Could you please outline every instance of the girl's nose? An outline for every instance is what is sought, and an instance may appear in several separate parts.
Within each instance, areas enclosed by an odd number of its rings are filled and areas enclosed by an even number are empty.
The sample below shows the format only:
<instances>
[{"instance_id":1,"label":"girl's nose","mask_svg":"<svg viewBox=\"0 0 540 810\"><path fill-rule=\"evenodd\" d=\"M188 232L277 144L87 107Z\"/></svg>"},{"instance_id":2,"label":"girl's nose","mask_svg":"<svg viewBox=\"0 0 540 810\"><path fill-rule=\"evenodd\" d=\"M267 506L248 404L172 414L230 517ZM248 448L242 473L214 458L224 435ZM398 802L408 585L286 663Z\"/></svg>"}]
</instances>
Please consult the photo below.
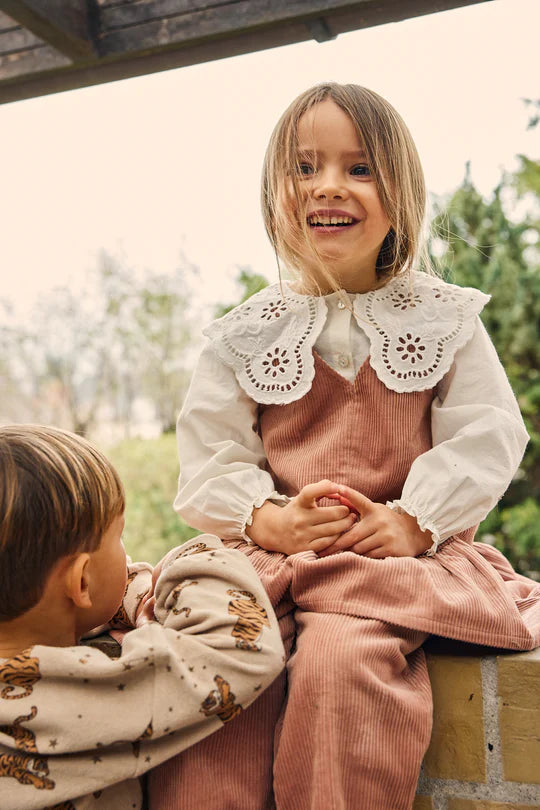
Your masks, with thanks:
<instances>
[{"instance_id":1,"label":"girl's nose","mask_svg":"<svg viewBox=\"0 0 540 810\"><path fill-rule=\"evenodd\" d=\"M316 175L313 187L313 196L317 199L343 199L347 194L346 189L340 179L337 172L325 171Z\"/></svg>"}]
</instances>

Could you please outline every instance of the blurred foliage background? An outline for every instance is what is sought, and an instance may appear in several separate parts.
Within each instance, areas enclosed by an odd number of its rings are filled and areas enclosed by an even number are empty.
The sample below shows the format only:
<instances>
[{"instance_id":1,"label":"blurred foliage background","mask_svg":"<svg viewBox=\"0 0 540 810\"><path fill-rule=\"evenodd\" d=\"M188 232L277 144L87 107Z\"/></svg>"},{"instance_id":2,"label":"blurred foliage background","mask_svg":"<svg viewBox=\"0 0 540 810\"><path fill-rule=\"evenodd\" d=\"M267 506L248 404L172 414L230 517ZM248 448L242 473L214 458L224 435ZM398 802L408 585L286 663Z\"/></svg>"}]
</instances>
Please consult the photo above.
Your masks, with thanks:
<instances>
[{"instance_id":1,"label":"blurred foliage background","mask_svg":"<svg viewBox=\"0 0 540 810\"><path fill-rule=\"evenodd\" d=\"M125 488L127 505L124 538L126 549L132 560L147 560L154 564L171 548L184 542L200 533L187 525L173 510L172 505L177 491L178 465L175 434L167 433L155 439L130 438L104 450L119 472Z\"/></svg>"},{"instance_id":2,"label":"blurred foliage background","mask_svg":"<svg viewBox=\"0 0 540 810\"><path fill-rule=\"evenodd\" d=\"M88 289L83 296L66 289L53 290L49 298L38 301L33 317L26 323L20 322L9 300L0 300L0 421L52 423L90 436L107 452L121 474L127 493L126 547L133 559L147 559L154 563L170 548L197 534L172 511L179 469L173 427L188 385L201 326L193 324L192 292L188 280L197 271L182 254L177 267L167 275L148 272L143 279L105 251L88 279ZM520 572L540 578L540 373L539 350L540 298L540 162L520 154L518 171L504 177L487 199L474 188L467 168L462 185L448 198L434 200L435 213L430 244L431 259L441 276L459 285L476 287L493 296L482 316L516 393L531 439L522 464L506 494L481 525L476 539L495 544ZM237 300L222 304L214 314L216 318L267 285L267 280L247 267L239 267ZM531 127L538 126L540 102L531 101Z\"/></svg>"}]
</instances>

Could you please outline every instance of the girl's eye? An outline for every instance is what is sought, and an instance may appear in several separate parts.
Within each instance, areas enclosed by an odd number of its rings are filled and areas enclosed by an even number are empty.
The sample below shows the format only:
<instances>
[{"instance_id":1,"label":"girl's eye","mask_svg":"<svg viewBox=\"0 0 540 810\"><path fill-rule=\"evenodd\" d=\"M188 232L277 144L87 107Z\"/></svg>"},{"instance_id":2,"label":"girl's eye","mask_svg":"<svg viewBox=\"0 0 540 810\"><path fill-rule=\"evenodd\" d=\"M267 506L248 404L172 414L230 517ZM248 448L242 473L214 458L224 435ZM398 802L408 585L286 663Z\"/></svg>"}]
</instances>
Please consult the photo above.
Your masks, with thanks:
<instances>
[{"instance_id":1,"label":"girl's eye","mask_svg":"<svg viewBox=\"0 0 540 810\"><path fill-rule=\"evenodd\" d=\"M354 176L360 176L362 177L371 175L371 170L367 164L361 164L354 166L351 170L351 174Z\"/></svg>"},{"instance_id":2,"label":"girl's eye","mask_svg":"<svg viewBox=\"0 0 540 810\"><path fill-rule=\"evenodd\" d=\"M306 176L312 175L314 173L314 169L312 165L308 163L303 162L298 164L298 170L301 175Z\"/></svg>"}]
</instances>

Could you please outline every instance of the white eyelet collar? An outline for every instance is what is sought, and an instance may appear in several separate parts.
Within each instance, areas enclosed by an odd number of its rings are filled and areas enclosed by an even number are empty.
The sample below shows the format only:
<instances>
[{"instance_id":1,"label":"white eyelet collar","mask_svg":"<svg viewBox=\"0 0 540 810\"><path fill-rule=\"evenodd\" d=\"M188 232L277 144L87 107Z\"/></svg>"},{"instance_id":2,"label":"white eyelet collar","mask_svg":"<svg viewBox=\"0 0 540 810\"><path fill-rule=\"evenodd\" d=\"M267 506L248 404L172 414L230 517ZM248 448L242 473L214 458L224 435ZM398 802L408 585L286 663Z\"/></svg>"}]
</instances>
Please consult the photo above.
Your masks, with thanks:
<instances>
[{"instance_id":1,"label":"white eyelet collar","mask_svg":"<svg viewBox=\"0 0 540 810\"><path fill-rule=\"evenodd\" d=\"M473 333L476 315L483 309L490 297L475 289L459 287L419 272L414 272L407 276L394 278L384 287L364 294L348 295L353 301L353 312L357 322L371 340L370 363L380 380L390 389L398 392L419 391L434 387L451 367L456 351L467 343ZM309 391L314 375L313 347L326 321L327 304L324 296L319 297L295 293L288 282L272 284L203 330L223 362L232 367L242 388L255 401L262 404L285 404L299 399Z\"/></svg>"}]
</instances>

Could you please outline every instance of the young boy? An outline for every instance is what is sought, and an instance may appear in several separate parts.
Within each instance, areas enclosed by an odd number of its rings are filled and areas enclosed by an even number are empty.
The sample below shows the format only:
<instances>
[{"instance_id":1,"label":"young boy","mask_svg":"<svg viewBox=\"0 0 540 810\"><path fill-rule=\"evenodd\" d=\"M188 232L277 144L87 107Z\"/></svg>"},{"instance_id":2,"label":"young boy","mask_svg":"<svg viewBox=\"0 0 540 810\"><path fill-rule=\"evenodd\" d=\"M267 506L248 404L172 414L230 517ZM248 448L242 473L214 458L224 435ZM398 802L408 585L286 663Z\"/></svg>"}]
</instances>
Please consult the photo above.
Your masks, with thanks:
<instances>
[{"instance_id":1,"label":"young boy","mask_svg":"<svg viewBox=\"0 0 540 810\"><path fill-rule=\"evenodd\" d=\"M283 650L277 623L263 588L249 562L242 553L225 549L215 536L203 535L169 553L153 575L147 563L128 567L122 542L124 495L121 482L107 459L83 438L48 426L18 425L0 427L0 807L8 810L139 810L143 802L138 776L217 730L242 712L272 681L283 668ZM78 645L80 638L94 627L109 622L116 612L115 621L134 628L138 612L152 619L125 636L120 657L113 661L99 649Z\"/></svg>"}]
</instances>

